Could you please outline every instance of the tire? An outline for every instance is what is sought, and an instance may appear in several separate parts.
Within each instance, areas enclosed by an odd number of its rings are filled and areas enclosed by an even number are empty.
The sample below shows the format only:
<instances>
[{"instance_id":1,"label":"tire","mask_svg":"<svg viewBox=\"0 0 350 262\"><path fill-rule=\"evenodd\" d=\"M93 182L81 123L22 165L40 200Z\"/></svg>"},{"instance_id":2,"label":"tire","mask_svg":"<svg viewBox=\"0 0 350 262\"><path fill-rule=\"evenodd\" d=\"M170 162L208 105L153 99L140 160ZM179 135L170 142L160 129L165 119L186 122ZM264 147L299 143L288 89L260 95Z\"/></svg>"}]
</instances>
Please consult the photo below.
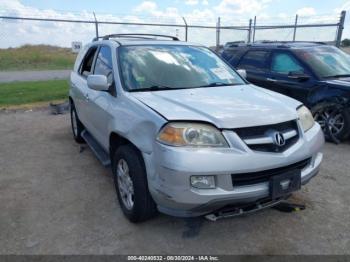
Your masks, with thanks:
<instances>
[{"instance_id":1,"label":"tire","mask_svg":"<svg viewBox=\"0 0 350 262\"><path fill-rule=\"evenodd\" d=\"M342 141L346 140L350 134L350 111L347 109L336 103L329 103L321 103L312 108L311 111L313 115L315 120L319 123L325 135L326 140L331 141L337 140Z\"/></svg>"},{"instance_id":2,"label":"tire","mask_svg":"<svg viewBox=\"0 0 350 262\"><path fill-rule=\"evenodd\" d=\"M124 214L131 222L136 223L145 221L155 216L157 213L156 205L151 196L148 189L147 176L142 156L138 150L133 146L129 144L130 145L123 145L118 148L114 154L112 166L114 181L119 203Z\"/></svg>"},{"instance_id":3,"label":"tire","mask_svg":"<svg viewBox=\"0 0 350 262\"><path fill-rule=\"evenodd\" d=\"M81 134L84 129L84 127L80 120L79 120L75 107L73 103L71 103L70 107L71 125L72 129L73 137L76 142L80 144L85 143L85 141L82 137Z\"/></svg>"}]
</instances>

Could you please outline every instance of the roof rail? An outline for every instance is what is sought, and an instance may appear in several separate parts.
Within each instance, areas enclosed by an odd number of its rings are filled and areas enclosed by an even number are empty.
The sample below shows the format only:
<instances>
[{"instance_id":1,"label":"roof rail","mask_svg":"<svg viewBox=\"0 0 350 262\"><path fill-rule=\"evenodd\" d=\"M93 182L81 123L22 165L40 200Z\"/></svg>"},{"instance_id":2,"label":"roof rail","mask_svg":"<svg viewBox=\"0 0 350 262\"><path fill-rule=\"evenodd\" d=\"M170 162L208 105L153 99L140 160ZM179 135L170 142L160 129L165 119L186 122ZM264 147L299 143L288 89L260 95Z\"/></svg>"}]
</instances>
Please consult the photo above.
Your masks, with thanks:
<instances>
[{"instance_id":1,"label":"roof rail","mask_svg":"<svg viewBox=\"0 0 350 262\"><path fill-rule=\"evenodd\" d=\"M158 37L169 38L173 40L174 41L179 41L179 38L174 36L165 35L155 34L149 34L135 33L131 33L129 34L112 34L94 38L93 41L97 41L99 39L105 40L109 40L111 38L130 38L149 39L154 39L149 37L148 36L154 37Z\"/></svg>"}]
</instances>

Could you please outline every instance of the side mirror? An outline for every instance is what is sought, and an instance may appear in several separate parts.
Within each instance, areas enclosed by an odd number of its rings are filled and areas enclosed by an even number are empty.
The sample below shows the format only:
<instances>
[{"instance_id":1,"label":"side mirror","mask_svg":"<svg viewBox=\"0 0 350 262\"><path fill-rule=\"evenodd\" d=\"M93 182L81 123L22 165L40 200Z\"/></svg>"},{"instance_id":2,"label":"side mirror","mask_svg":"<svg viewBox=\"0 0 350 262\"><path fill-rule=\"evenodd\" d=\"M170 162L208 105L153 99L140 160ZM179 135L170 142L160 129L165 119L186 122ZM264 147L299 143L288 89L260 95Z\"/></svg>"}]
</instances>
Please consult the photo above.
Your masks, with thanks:
<instances>
[{"instance_id":1,"label":"side mirror","mask_svg":"<svg viewBox=\"0 0 350 262\"><path fill-rule=\"evenodd\" d=\"M87 78L87 84L89 88L98 91L108 91L109 89L108 80L107 82L107 77L104 75L89 75Z\"/></svg>"},{"instance_id":2,"label":"side mirror","mask_svg":"<svg viewBox=\"0 0 350 262\"><path fill-rule=\"evenodd\" d=\"M247 73L245 69L238 69L237 72L239 75L245 79L247 78Z\"/></svg>"},{"instance_id":3,"label":"side mirror","mask_svg":"<svg viewBox=\"0 0 350 262\"><path fill-rule=\"evenodd\" d=\"M295 79L301 81L305 81L309 79L311 77L303 72L289 72L288 77L288 78L293 79Z\"/></svg>"}]
</instances>

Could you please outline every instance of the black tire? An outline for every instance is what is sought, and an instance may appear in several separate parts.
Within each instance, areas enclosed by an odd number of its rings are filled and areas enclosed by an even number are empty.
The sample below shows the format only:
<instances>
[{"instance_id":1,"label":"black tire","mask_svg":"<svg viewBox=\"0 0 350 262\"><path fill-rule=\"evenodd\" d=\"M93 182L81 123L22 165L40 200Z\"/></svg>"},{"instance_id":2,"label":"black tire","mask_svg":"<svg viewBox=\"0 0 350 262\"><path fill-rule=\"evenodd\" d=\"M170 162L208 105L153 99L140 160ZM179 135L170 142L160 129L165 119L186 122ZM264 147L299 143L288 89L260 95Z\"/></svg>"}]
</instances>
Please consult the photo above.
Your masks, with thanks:
<instances>
[{"instance_id":1,"label":"black tire","mask_svg":"<svg viewBox=\"0 0 350 262\"><path fill-rule=\"evenodd\" d=\"M153 217L157 214L157 210L156 205L153 200L149 192L148 188L147 177L144 162L142 156L136 147L130 145L123 145L118 148L114 154L112 166L114 181L119 203L124 214L131 222L135 223L145 221ZM133 204L128 206L125 202L125 195L121 190L119 186L120 179L118 179L118 165L125 162L122 161L125 161L128 167L129 174L128 175L132 182L133 192Z\"/></svg>"},{"instance_id":2,"label":"black tire","mask_svg":"<svg viewBox=\"0 0 350 262\"><path fill-rule=\"evenodd\" d=\"M350 133L350 111L337 103L325 102L326 103L321 103L312 108L311 111L315 119L321 126L325 135L326 140L334 142L334 140L343 141L349 137ZM339 121L338 126L339 131L336 130L331 126L330 119L336 119ZM327 116L329 116L327 120Z\"/></svg>"},{"instance_id":3,"label":"black tire","mask_svg":"<svg viewBox=\"0 0 350 262\"><path fill-rule=\"evenodd\" d=\"M82 137L81 134L84 129L84 127L80 120L79 120L75 107L73 103L71 103L70 107L71 125L73 136L74 140L78 143L80 144L85 143L85 141ZM74 123L75 121L76 128L74 127Z\"/></svg>"}]
</instances>

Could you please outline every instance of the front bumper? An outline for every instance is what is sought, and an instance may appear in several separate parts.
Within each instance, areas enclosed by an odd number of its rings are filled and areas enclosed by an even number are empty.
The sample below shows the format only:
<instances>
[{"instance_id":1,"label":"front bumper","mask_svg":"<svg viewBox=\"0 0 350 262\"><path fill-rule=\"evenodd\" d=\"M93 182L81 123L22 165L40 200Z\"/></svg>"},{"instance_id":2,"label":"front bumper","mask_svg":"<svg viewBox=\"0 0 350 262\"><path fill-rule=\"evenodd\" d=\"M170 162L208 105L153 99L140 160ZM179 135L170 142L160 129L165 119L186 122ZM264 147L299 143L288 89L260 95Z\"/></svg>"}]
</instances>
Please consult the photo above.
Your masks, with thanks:
<instances>
[{"instance_id":1,"label":"front bumper","mask_svg":"<svg viewBox=\"0 0 350 262\"><path fill-rule=\"evenodd\" d=\"M244 186L233 186L231 174L253 172L272 169L290 165L297 162L310 158L310 163L301 170L301 181L303 185L318 173L323 156L321 150L324 143L324 137L319 125L315 124L308 132L302 134L298 142L282 153L271 153L252 151L237 136L233 131L224 131L224 136L230 144L230 148L220 149L200 149L172 147L157 143L153 154L144 154L150 192L158 207L159 211L171 215L185 217L204 215L228 205L257 202L262 199L269 198L269 182L260 183ZM216 189L198 189L190 186L190 179L191 175L215 175Z\"/></svg>"}]
</instances>

